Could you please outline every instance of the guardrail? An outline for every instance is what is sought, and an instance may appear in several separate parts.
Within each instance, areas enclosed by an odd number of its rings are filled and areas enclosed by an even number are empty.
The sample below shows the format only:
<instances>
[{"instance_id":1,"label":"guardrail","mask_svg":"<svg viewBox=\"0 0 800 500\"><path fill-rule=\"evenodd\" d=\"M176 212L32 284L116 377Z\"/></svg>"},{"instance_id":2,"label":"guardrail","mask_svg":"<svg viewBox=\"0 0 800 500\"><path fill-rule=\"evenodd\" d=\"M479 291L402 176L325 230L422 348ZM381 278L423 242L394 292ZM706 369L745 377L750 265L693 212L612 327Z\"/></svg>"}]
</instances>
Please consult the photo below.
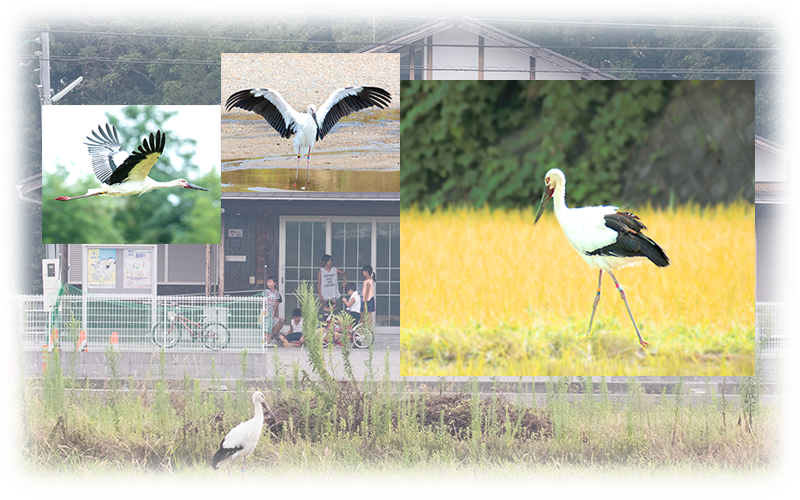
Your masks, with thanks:
<instances>
[{"instance_id":1,"label":"guardrail","mask_svg":"<svg viewBox=\"0 0 800 500\"><path fill-rule=\"evenodd\" d=\"M780 302L756 302L755 316L756 334L756 342L764 342L761 353L763 357L775 357L790 353L792 341L792 308L790 303Z\"/></svg>"}]
</instances>

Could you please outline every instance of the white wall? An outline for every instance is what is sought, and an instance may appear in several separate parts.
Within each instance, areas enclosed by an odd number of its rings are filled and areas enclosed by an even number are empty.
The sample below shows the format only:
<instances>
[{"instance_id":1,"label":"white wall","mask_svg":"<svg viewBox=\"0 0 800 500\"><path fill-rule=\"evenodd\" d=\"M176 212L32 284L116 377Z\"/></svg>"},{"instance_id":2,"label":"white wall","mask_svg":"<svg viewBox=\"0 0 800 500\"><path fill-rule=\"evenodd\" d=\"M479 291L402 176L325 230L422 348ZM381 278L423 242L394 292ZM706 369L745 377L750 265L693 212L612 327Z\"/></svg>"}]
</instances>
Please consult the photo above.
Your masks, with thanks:
<instances>
[{"instance_id":1,"label":"white wall","mask_svg":"<svg viewBox=\"0 0 800 500\"><path fill-rule=\"evenodd\" d=\"M484 70L496 69L519 68L520 72L494 72L488 71L484 72L484 80L526 80L530 79L530 60L528 55L514 49L500 48L484 48ZM486 44L494 45L494 42L487 40Z\"/></svg>"},{"instance_id":2,"label":"white wall","mask_svg":"<svg viewBox=\"0 0 800 500\"><path fill-rule=\"evenodd\" d=\"M436 80L478 80L478 52L476 47L433 47L433 68L445 67L462 68L474 68L474 71L432 71L432 78ZM458 28L453 28L437 34L433 36L433 44L467 44L478 45L478 36ZM428 66L427 55L427 50L425 56L425 66ZM424 77L427 78L427 72Z\"/></svg>"},{"instance_id":3,"label":"white wall","mask_svg":"<svg viewBox=\"0 0 800 500\"><path fill-rule=\"evenodd\" d=\"M560 72L561 68L540 59L536 59L536 72L535 79L540 80L580 80L581 77L579 73L567 72Z\"/></svg>"},{"instance_id":4,"label":"white wall","mask_svg":"<svg viewBox=\"0 0 800 500\"><path fill-rule=\"evenodd\" d=\"M757 148L756 149L756 182L786 182L786 160L779 158ZM800 172L795 168L792 172L792 179L796 181L800 181Z\"/></svg>"}]
</instances>

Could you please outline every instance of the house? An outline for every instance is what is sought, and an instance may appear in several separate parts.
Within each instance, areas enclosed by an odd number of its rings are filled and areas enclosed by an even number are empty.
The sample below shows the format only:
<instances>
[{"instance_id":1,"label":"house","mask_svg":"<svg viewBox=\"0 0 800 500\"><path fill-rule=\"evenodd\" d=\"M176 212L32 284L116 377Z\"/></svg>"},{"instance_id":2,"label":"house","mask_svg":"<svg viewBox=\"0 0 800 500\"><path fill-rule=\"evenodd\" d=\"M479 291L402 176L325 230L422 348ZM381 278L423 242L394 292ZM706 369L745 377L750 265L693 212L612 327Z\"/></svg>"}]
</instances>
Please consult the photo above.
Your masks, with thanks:
<instances>
[{"instance_id":1,"label":"house","mask_svg":"<svg viewBox=\"0 0 800 500\"><path fill-rule=\"evenodd\" d=\"M516 80L520 79L571 80L611 80L618 79L609 74L480 21L464 16L452 16L427 23L405 32L355 51L361 53L384 53L391 52L400 53L401 80Z\"/></svg>"},{"instance_id":2,"label":"house","mask_svg":"<svg viewBox=\"0 0 800 500\"><path fill-rule=\"evenodd\" d=\"M800 354L800 279L800 152L756 135L755 145L756 213L756 325L759 335L770 334L766 353L791 356Z\"/></svg>"},{"instance_id":3,"label":"house","mask_svg":"<svg viewBox=\"0 0 800 500\"><path fill-rule=\"evenodd\" d=\"M69 285L95 294L126 295L145 295L154 290L158 296L194 295L199 296L252 296L265 289L265 277L276 276L278 289L284 299L278 312L285 319L297 305L296 290L301 281L311 282L315 290L322 254L332 255L336 267L346 272L347 279L357 284L360 292L362 279L361 267L368 264L376 271L376 336L386 344L397 344L399 340L400 314L400 193L254 192L254 193L222 193L222 242L218 245L96 245L47 245L47 258L61 260L62 275ZM135 284L127 276L129 267L146 260L151 271L155 270L155 280L147 278ZM97 273L95 262L105 261L113 257L114 276L104 281ZM139 249L141 255L127 257L127 252Z\"/></svg>"}]
</instances>

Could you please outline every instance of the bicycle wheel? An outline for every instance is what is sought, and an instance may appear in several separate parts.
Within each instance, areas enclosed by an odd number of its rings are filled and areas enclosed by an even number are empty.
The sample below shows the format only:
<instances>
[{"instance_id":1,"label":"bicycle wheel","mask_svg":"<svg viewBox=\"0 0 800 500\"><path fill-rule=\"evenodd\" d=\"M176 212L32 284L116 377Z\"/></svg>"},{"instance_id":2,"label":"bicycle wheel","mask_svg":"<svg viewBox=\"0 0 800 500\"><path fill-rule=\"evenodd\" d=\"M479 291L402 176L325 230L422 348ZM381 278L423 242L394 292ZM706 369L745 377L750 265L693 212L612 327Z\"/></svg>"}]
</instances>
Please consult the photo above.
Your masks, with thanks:
<instances>
[{"instance_id":1,"label":"bicycle wheel","mask_svg":"<svg viewBox=\"0 0 800 500\"><path fill-rule=\"evenodd\" d=\"M224 347L228 341L228 331L222 324L216 323L210 323L212 324L205 325L202 331L203 339L206 347L212 350L218 350Z\"/></svg>"},{"instance_id":2,"label":"bicycle wheel","mask_svg":"<svg viewBox=\"0 0 800 500\"><path fill-rule=\"evenodd\" d=\"M153 340L159 347L170 348L177 344L180 339L181 334L179 325L174 322L163 322L156 325L153 329Z\"/></svg>"},{"instance_id":3,"label":"bicycle wheel","mask_svg":"<svg viewBox=\"0 0 800 500\"><path fill-rule=\"evenodd\" d=\"M368 348L372 343L374 339L374 333L368 329L364 324L358 324L354 329L352 338L353 342L353 346L357 348L364 349Z\"/></svg>"}]
</instances>

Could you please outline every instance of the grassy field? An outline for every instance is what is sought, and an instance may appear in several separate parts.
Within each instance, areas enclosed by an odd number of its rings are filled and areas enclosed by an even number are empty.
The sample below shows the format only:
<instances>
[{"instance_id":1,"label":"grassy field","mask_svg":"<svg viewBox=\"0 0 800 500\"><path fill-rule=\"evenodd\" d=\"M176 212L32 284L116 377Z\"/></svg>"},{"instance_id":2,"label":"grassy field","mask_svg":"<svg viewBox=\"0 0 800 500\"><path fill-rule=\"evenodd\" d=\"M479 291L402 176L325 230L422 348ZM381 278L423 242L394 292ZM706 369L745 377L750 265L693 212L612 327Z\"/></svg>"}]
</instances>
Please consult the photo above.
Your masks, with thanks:
<instances>
[{"instance_id":1,"label":"grassy field","mask_svg":"<svg viewBox=\"0 0 800 500\"><path fill-rule=\"evenodd\" d=\"M517 477L566 471L615 470L632 473L652 473L662 469L693 470L693 474L770 471L777 462L780 431L777 407L763 406L760 376L740 380L738 400L716 392L709 384L705 396L693 402L687 386L680 381L660 398L648 399L639 384L630 380L625 398L618 402L609 397L606 379L552 377L544 394L533 398L526 392L503 393L504 384L496 384L494 394L481 398L476 379L461 392L449 393L446 381L423 386L410 383L393 384L378 360L363 381L312 381L295 366L282 365L278 356L273 356L274 377L254 385L242 380L226 381L229 391L214 390L219 379L202 382L187 378L172 387L163 378L148 387L140 381L109 379L105 392L80 388L80 382L60 375L58 353L51 354L44 379L23 382L20 403L23 438L19 452L23 468L30 473L82 478L157 473L202 480L228 474L210 470L210 459L228 429L252 416L251 391L262 390L273 413L267 412L261 442L248 462L250 477L312 474L323 476L440 471L459 475L473 471L500 477L513 473ZM242 374L247 372L247 353L242 355ZM109 365L114 363L114 354L109 352ZM568 401L577 394L577 403Z\"/></svg>"},{"instance_id":2,"label":"grassy field","mask_svg":"<svg viewBox=\"0 0 800 500\"><path fill-rule=\"evenodd\" d=\"M534 227L532 210L455 209L433 212L412 209L401 212L403 275L401 285L402 327L401 338L401 373L412 375L750 375L754 368L755 256L754 205L740 203L703 209L693 205L664 211L645 209L636 211L649 229L645 232L662 246L672 262L664 269L645 263L614 272L623 287L648 348L641 349L624 305L607 274L591 337L578 340L586 331L597 284L598 271L588 266L568 243L551 210Z\"/></svg>"}]
</instances>

